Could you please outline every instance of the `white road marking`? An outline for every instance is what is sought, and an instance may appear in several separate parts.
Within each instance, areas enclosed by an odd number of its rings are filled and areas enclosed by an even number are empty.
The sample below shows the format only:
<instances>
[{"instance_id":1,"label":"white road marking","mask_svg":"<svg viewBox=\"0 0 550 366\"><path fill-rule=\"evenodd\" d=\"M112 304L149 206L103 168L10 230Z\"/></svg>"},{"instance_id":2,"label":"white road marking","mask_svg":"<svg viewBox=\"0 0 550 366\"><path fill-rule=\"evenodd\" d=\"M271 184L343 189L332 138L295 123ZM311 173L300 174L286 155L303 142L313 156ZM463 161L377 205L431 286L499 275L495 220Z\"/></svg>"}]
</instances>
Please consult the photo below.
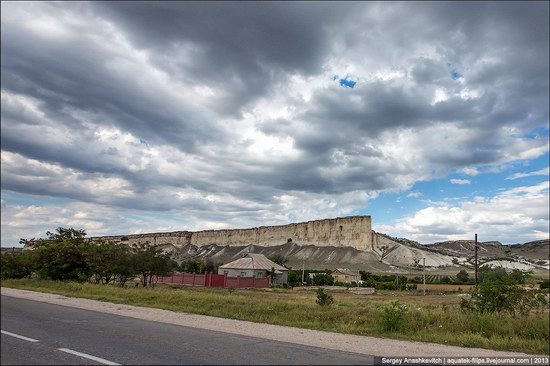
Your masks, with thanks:
<instances>
[{"instance_id":1,"label":"white road marking","mask_svg":"<svg viewBox=\"0 0 550 366\"><path fill-rule=\"evenodd\" d=\"M75 355L92 360L93 360L100 363L108 365L120 365L120 364L101 358L87 354L75 351L70 349L64 348L58 348L58 350L71 354Z\"/></svg>"},{"instance_id":2,"label":"white road marking","mask_svg":"<svg viewBox=\"0 0 550 366\"><path fill-rule=\"evenodd\" d=\"M0 330L1 334L4 334L17 338L31 342L39 342L39 340L34 339L19 335L9 332L2 330Z\"/></svg>"}]
</instances>

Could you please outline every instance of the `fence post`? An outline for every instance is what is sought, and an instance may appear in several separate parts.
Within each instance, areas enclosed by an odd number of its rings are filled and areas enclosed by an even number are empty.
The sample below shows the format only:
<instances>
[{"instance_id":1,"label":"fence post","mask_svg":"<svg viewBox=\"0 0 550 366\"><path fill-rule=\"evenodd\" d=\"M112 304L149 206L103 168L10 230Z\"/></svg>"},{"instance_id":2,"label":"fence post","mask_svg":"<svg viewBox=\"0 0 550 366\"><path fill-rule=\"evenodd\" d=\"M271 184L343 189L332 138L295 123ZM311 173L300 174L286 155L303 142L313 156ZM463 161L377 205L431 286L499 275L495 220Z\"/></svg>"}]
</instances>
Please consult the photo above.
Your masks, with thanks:
<instances>
[{"instance_id":1,"label":"fence post","mask_svg":"<svg viewBox=\"0 0 550 366\"><path fill-rule=\"evenodd\" d=\"M240 275L238 275L237 278L237 288L240 288Z\"/></svg>"},{"instance_id":2,"label":"fence post","mask_svg":"<svg viewBox=\"0 0 550 366\"><path fill-rule=\"evenodd\" d=\"M227 274L228 273L224 272L224 278L223 287L226 288L227 278Z\"/></svg>"},{"instance_id":3,"label":"fence post","mask_svg":"<svg viewBox=\"0 0 550 366\"><path fill-rule=\"evenodd\" d=\"M212 287L212 275L214 274L210 273L209 276L209 283L208 287Z\"/></svg>"},{"instance_id":4,"label":"fence post","mask_svg":"<svg viewBox=\"0 0 550 366\"><path fill-rule=\"evenodd\" d=\"M256 288L255 284L255 280L256 276L254 274L252 278L253 278L253 288Z\"/></svg>"},{"instance_id":5,"label":"fence post","mask_svg":"<svg viewBox=\"0 0 550 366\"><path fill-rule=\"evenodd\" d=\"M195 273L193 273L192 287L193 286L195 286Z\"/></svg>"},{"instance_id":6,"label":"fence post","mask_svg":"<svg viewBox=\"0 0 550 366\"><path fill-rule=\"evenodd\" d=\"M182 278L181 283L184 284L184 282L185 272L182 272Z\"/></svg>"},{"instance_id":7,"label":"fence post","mask_svg":"<svg viewBox=\"0 0 550 366\"><path fill-rule=\"evenodd\" d=\"M170 284L171 283L174 283L174 271L172 271L171 280Z\"/></svg>"}]
</instances>

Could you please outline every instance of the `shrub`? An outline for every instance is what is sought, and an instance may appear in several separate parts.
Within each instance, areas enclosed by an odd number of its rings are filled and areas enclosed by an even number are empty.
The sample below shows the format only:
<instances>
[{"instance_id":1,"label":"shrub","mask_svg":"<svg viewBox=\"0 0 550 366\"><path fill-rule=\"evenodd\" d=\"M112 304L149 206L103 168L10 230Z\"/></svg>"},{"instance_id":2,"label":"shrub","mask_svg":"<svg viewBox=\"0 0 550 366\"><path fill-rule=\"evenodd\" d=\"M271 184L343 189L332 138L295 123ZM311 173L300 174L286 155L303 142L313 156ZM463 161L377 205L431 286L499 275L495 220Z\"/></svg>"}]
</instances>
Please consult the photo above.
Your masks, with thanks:
<instances>
[{"instance_id":1,"label":"shrub","mask_svg":"<svg viewBox=\"0 0 550 366\"><path fill-rule=\"evenodd\" d=\"M321 306L329 306L333 303L334 299L333 298L330 294L326 293L324 289L322 288L318 288L316 292L317 296L317 298L316 303Z\"/></svg>"},{"instance_id":2,"label":"shrub","mask_svg":"<svg viewBox=\"0 0 550 366\"><path fill-rule=\"evenodd\" d=\"M384 307L382 317L383 322L385 330L394 330L398 329L401 325L403 321L404 316L408 311L408 306L404 304L400 304L399 300L396 300Z\"/></svg>"},{"instance_id":3,"label":"shrub","mask_svg":"<svg viewBox=\"0 0 550 366\"><path fill-rule=\"evenodd\" d=\"M548 305L548 304L543 294L532 291L527 291L518 287L509 281L499 281L491 283L484 283L480 285L478 289L471 289L471 300L462 299L460 306L463 311L470 311L480 313L498 313L507 312L514 316L518 313L524 316L528 315L533 309L541 309Z\"/></svg>"},{"instance_id":4,"label":"shrub","mask_svg":"<svg viewBox=\"0 0 550 366\"><path fill-rule=\"evenodd\" d=\"M30 277L33 271L32 259L31 257L32 253L28 251L22 251L24 252L4 253L0 255L1 269L1 279L7 279L11 278L14 279L18 279Z\"/></svg>"}]
</instances>

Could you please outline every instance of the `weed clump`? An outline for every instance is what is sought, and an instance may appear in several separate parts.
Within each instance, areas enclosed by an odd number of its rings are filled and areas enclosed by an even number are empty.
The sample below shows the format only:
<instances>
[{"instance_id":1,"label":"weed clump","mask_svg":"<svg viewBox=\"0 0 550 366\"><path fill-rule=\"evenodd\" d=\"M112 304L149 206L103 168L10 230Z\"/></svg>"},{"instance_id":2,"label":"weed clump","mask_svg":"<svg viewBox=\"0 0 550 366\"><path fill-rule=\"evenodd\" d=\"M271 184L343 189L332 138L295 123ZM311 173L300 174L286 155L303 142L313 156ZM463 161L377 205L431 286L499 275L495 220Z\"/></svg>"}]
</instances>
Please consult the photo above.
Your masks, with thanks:
<instances>
[{"instance_id":1,"label":"weed clump","mask_svg":"<svg viewBox=\"0 0 550 366\"><path fill-rule=\"evenodd\" d=\"M397 330L401 325L403 321L405 315L409 309L408 305L404 304L400 304L399 300L395 300L388 305L383 309L382 318L383 323L386 330Z\"/></svg>"},{"instance_id":2,"label":"weed clump","mask_svg":"<svg viewBox=\"0 0 550 366\"><path fill-rule=\"evenodd\" d=\"M334 301L333 296L332 296L326 292L323 288L318 288L316 292L317 296L317 298L316 303L321 306L330 306L333 302Z\"/></svg>"}]
</instances>

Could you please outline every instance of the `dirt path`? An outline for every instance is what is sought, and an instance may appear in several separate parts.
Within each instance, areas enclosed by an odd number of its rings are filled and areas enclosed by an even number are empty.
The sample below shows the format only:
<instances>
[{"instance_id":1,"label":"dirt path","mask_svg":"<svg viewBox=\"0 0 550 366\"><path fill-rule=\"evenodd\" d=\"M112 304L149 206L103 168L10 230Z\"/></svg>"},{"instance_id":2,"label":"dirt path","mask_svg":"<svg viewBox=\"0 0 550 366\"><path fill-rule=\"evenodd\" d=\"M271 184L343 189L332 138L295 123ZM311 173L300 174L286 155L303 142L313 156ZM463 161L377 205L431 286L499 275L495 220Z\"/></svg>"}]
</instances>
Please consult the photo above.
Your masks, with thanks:
<instances>
[{"instance_id":1,"label":"dirt path","mask_svg":"<svg viewBox=\"0 0 550 366\"><path fill-rule=\"evenodd\" d=\"M140 319L224 332L292 343L323 348L383 357L510 357L533 356L522 353L498 351L476 348L467 348L429 343L395 340L363 336L351 335L250 322L176 312L165 310L118 304L78 298L71 298L60 295L1 287L1 295L44 302L83 309L108 313Z\"/></svg>"}]
</instances>

